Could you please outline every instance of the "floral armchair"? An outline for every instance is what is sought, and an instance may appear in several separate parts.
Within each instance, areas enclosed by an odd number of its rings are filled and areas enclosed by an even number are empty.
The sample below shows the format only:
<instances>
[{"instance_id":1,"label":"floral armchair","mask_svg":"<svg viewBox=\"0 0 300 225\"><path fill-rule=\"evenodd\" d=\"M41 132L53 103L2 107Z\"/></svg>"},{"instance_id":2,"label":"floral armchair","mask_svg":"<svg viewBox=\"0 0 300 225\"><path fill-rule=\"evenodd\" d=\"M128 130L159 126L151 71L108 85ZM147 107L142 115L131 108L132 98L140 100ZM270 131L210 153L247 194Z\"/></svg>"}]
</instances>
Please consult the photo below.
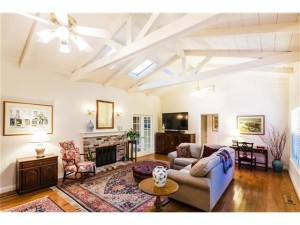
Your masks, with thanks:
<instances>
[{"instance_id":1,"label":"floral armchair","mask_svg":"<svg viewBox=\"0 0 300 225\"><path fill-rule=\"evenodd\" d=\"M61 147L60 151L62 155L62 159L64 171L63 182L67 179L76 179L77 173L81 174L80 178L82 183L85 174L93 173L94 176L95 174L95 169L96 167L95 162L91 161L82 161L81 156L85 156L85 158L89 160L88 154L80 154L79 150L80 149L75 147L75 145L73 141L67 141L63 142L59 142L60 147ZM67 177L72 174L75 173L75 178Z\"/></svg>"}]
</instances>

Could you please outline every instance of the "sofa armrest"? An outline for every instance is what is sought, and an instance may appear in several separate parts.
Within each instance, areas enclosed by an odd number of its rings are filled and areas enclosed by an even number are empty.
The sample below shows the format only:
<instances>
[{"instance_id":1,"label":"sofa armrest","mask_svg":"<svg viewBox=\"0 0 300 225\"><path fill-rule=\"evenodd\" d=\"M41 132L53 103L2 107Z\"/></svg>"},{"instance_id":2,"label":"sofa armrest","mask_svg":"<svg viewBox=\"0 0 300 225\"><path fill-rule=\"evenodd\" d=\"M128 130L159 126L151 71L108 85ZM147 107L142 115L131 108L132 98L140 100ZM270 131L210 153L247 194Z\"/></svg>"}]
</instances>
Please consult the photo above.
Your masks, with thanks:
<instances>
[{"instance_id":1,"label":"sofa armrest","mask_svg":"<svg viewBox=\"0 0 300 225\"><path fill-rule=\"evenodd\" d=\"M177 182L179 185L182 184L188 185L191 186L207 191L210 189L211 184L209 179L205 177L194 177L189 174L190 173L178 171L177 170L169 169L168 172L168 178L173 180Z\"/></svg>"},{"instance_id":2,"label":"sofa armrest","mask_svg":"<svg viewBox=\"0 0 300 225\"><path fill-rule=\"evenodd\" d=\"M174 159L177 158L177 151L172 151L174 152L170 152L168 155L169 160L170 158L170 169L173 169L174 167Z\"/></svg>"}]
</instances>

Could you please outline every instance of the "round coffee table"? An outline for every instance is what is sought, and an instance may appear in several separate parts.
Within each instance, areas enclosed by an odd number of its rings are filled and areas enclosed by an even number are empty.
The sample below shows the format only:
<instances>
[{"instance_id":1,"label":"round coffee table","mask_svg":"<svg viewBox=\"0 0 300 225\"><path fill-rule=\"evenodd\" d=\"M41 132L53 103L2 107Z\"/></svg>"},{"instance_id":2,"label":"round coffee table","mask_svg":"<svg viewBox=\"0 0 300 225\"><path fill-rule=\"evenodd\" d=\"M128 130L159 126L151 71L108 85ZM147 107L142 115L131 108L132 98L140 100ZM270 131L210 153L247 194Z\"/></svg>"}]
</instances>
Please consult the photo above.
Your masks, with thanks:
<instances>
[{"instance_id":1,"label":"round coffee table","mask_svg":"<svg viewBox=\"0 0 300 225\"><path fill-rule=\"evenodd\" d=\"M157 166L162 166L166 168L167 169L169 168L168 164L165 163L160 161L154 160L144 160L146 161L142 161L135 164L132 168L134 178L138 180L141 180L152 177L152 173L154 168Z\"/></svg>"},{"instance_id":2,"label":"round coffee table","mask_svg":"<svg viewBox=\"0 0 300 225\"><path fill-rule=\"evenodd\" d=\"M154 185L154 181L153 178L149 178L142 180L139 184L139 189L148 194L156 196L156 201L155 199L154 206L155 206L154 211L159 212L163 211L162 210L162 203L160 197L161 196L167 196L174 193L178 190L179 186L178 185L175 181L168 179L167 179L165 187L157 187Z\"/></svg>"}]
</instances>

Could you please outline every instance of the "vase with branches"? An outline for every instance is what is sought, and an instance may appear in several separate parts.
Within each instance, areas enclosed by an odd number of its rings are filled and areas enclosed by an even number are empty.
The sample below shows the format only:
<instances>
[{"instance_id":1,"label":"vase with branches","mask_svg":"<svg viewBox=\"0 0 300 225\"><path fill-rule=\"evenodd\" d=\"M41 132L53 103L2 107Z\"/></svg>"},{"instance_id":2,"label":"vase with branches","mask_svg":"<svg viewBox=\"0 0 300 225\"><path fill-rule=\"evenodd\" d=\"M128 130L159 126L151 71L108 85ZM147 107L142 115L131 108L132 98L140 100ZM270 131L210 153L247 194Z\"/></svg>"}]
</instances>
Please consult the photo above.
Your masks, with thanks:
<instances>
[{"instance_id":1,"label":"vase with branches","mask_svg":"<svg viewBox=\"0 0 300 225\"><path fill-rule=\"evenodd\" d=\"M274 158L272 162L272 166L274 171L279 172L281 172L283 168L283 164L281 160L288 138L288 130L286 129L282 131L280 131L273 126L271 126L267 131L265 136L260 135L261 140L265 143L267 147Z\"/></svg>"}]
</instances>

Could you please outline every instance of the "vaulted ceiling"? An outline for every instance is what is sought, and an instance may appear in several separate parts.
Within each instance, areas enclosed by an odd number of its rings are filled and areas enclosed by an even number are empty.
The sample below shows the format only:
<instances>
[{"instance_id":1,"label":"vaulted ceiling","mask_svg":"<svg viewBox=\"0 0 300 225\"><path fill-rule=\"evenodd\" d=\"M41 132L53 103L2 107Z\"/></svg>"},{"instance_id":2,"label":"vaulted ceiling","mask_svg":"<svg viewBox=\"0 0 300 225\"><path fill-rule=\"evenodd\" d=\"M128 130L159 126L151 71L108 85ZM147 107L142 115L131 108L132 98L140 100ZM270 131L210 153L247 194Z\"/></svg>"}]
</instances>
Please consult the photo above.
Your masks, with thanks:
<instances>
[{"instance_id":1,"label":"vaulted ceiling","mask_svg":"<svg viewBox=\"0 0 300 225\"><path fill-rule=\"evenodd\" d=\"M155 13L117 13L113 14L107 13L72 13L71 16L76 20L78 25L108 29L112 34L112 38L106 39L88 36L81 36L94 50L88 53L79 51L75 45L70 44L70 53L66 54L59 51L59 39L54 39L46 44L38 42L37 32L50 28L49 26L18 14L9 13L1 13L1 57L14 62L21 68L33 67L57 72L74 81L89 81L101 83L105 86L113 86L133 92L142 92L154 94L159 94L162 87L168 91L166 87L238 72L249 71L260 71L287 74L292 74L291 63L299 61L299 42L300 18L299 13L236 13L232 14L224 13L205 14ZM144 59L151 59L156 65L150 70L138 77L130 75L130 71L140 64ZM48 20L50 14L32 14Z\"/></svg>"}]
</instances>

